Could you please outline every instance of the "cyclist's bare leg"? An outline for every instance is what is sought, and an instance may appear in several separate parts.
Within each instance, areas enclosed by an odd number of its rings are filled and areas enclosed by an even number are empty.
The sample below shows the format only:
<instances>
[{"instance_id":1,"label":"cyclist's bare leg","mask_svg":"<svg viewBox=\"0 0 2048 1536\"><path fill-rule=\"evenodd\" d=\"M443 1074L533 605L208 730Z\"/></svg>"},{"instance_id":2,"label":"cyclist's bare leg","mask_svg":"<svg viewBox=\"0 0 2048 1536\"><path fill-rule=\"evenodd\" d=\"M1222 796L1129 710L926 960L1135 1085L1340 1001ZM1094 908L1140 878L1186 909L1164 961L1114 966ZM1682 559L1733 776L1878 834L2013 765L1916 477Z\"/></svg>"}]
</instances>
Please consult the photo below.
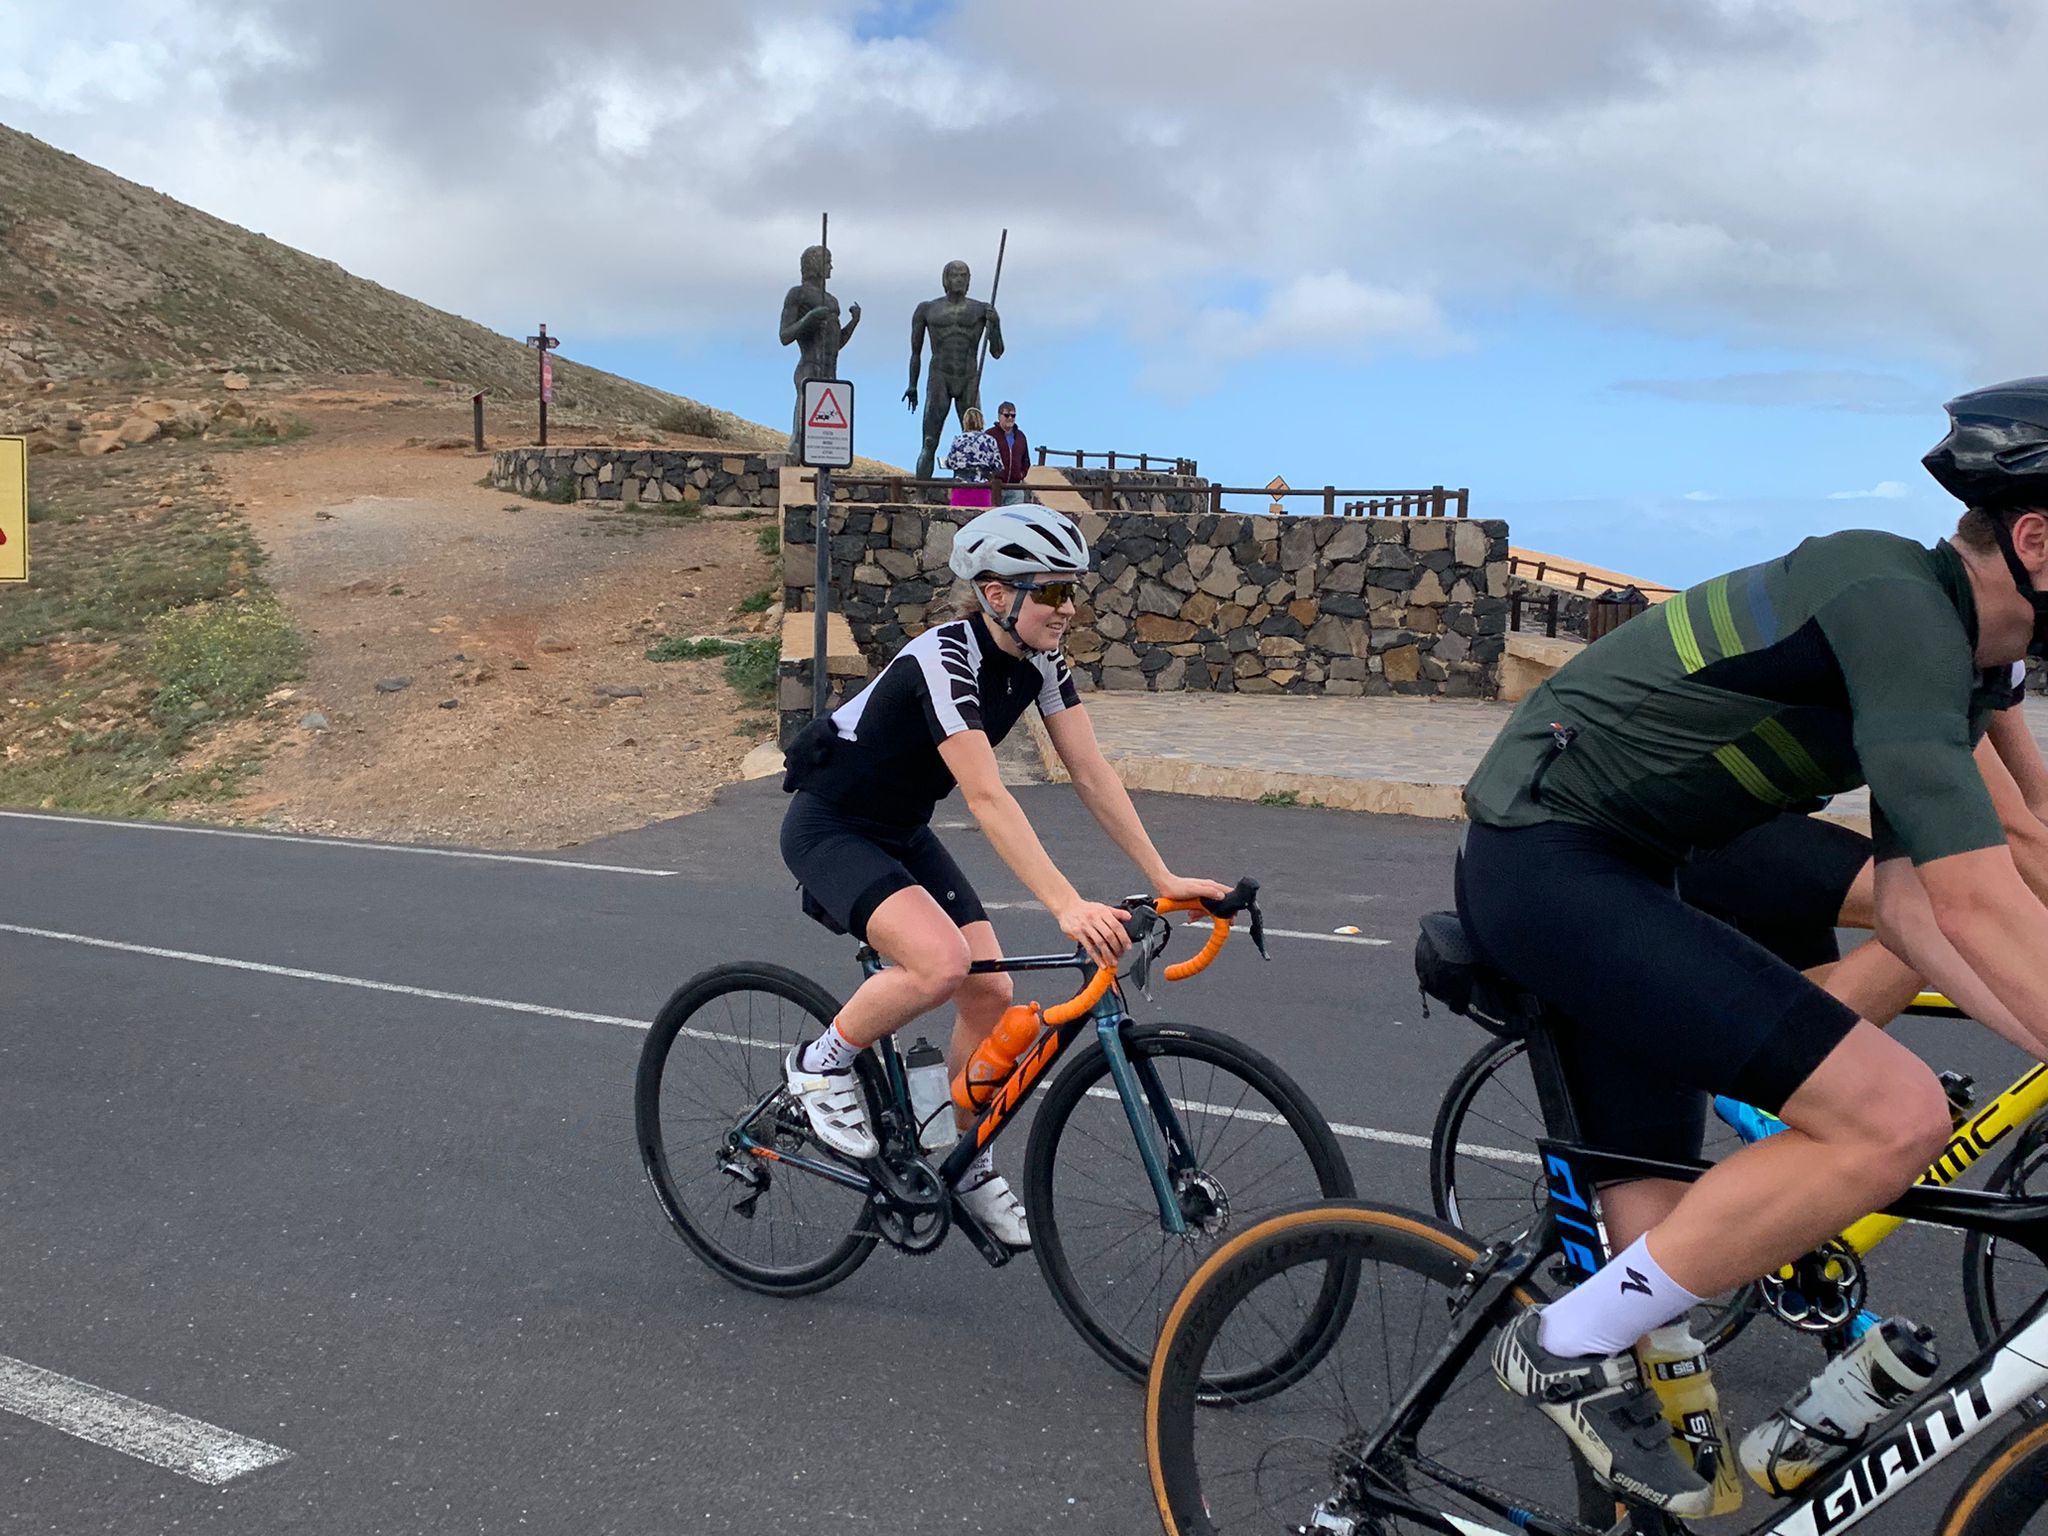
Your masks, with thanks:
<instances>
[{"instance_id":1,"label":"cyclist's bare leg","mask_svg":"<svg viewBox=\"0 0 2048 1536\"><path fill-rule=\"evenodd\" d=\"M1875 928L1875 906L1874 861L1866 860L1846 892L1836 927L1870 930Z\"/></svg>"},{"instance_id":2,"label":"cyclist's bare leg","mask_svg":"<svg viewBox=\"0 0 2048 1536\"><path fill-rule=\"evenodd\" d=\"M1788 1130L1739 1150L1694 1184L1648 1229L1651 1249L1670 1277L1698 1296L1714 1295L1752 1280L1799 1256L1910 1187L1947 1142L1951 1128L1947 1099L1933 1073L1912 1052L1867 1023L1859 1023L1783 1106ZM1610 1226L1615 1222L1617 1194L1624 1214L1635 1221L1655 1214L1659 1195L1671 1187L1660 1182L1619 1188L1604 1195ZM1612 1243L1618 1251L1634 1238L1617 1230Z\"/></svg>"},{"instance_id":3,"label":"cyclist's bare leg","mask_svg":"<svg viewBox=\"0 0 2048 1536\"><path fill-rule=\"evenodd\" d=\"M1868 941L1834 965L1815 968L1805 973L1864 1018L1885 1028L1921 991L1921 977L1875 941ZM1647 1180L1604 1186L1600 1192L1603 1217L1613 1251L1619 1252L1666 1218L1691 1186L1673 1181Z\"/></svg>"},{"instance_id":4,"label":"cyclist's bare leg","mask_svg":"<svg viewBox=\"0 0 2048 1536\"><path fill-rule=\"evenodd\" d=\"M969 974L954 994L956 1017L948 1052L949 1074L957 1080L975 1051L986 1038L1014 997L1013 977L1004 973ZM991 923L982 920L960 929L973 961L999 959L1003 955ZM976 1117L955 1105L956 1123L963 1132L971 1127Z\"/></svg>"},{"instance_id":5,"label":"cyclist's bare leg","mask_svg":"<svg viewBox=\"0 0 2048 1536\"><path fill-rule=\"evenodd\" d=\"M867 925L867 940L889 963L888 967L865 979L846 1002L834 1023L854 1047L865 1048L956 995L968 975L969 948L963 934L927 890L912 886L891 895L876 908Z\"/></svg>"},{"instance_id":6,"label":"cyclist's bare leg","mask_svg":"<svg viewBox=\"0 0 2048 1536\"><path fill-rule=\"evenodd\" d=\"M1859 1016L1885 1029L1923 989L1923 977L1874 939L1857 946L1838 963L1806 972L1831 994L1856 1011Z\"/></svg>"}]
</instances>

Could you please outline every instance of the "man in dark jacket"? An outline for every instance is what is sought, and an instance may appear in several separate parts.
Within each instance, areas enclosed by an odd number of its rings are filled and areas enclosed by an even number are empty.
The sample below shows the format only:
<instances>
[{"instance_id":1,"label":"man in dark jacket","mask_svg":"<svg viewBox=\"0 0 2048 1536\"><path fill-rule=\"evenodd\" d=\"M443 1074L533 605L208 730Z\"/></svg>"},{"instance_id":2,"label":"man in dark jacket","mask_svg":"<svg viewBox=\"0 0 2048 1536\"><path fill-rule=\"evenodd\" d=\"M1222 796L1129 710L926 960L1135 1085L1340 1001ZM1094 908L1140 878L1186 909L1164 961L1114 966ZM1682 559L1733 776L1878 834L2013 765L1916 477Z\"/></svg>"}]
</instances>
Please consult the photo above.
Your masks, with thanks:
<instances>
[{"instance_id":1,"label":"man in dark jacket","mask_svg":"<svg viewBox=\"0 0 2048 1536\"><path fill-rule=\"evenodd\" d=\"M986 434L995 439L1002 457L1001 479L1004 485L1000 504L1021 503L1029 499L1029 493L1021 488L1029 467L1029 449L1025 434L1016 427L1016 408L1013 402L1003 401L998 409L996 423Z\"/></svg>"}]
</instances>

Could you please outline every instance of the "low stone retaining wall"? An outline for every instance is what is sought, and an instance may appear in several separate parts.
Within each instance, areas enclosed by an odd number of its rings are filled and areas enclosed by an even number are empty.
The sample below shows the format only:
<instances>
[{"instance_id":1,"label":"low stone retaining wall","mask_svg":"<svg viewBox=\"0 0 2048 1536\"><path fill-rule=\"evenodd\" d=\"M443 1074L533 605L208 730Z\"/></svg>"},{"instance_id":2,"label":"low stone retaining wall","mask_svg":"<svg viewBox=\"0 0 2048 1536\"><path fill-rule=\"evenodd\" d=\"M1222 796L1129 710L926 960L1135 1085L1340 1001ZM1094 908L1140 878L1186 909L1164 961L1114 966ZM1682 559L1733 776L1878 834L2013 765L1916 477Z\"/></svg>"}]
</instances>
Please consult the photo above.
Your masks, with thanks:
<instances>
[{"instance_id":1,"label":"low stone retaining wall","mask_svg":"<svg viewBox=\"0 0 2048 1536\"><path fill-rule=\"evenodd\" d=\"M1226 514L1174 517L1129 512L1085 515L1078 522L1098 554L1098 574L1064 648L1082 686L1153 691L1199 690L1310 694L1417 694L1490 698L1497 690L1506 629L1507 526L1500 520L1322 518ZM877 664L936 620L931 609L951 592L947 562L955 529L969 510L834 505L830 570L836 599L864 655ZM808 606L814 568L813 506L785 508L785 603L791 613Z\"/></svg>"},{"instance_id":2,"label":"low stone retaining wall","mask_svg":"<svg viewBox=\"0 0 2048 1536\"><path fill-rule=\"evenodd\" d=\"M502 489L537 498L618 501L641 503L695 501L708 506L772 508L778 504L777 473L781 455L727 454L624 448L550 446L501 450L494 455L491 482Z\"/></svg>"},{"instance_id":3,"label":"low stone retaining wall","mask_svg":"<svg viewBox=\"0 0 2048 1536\"><path fill-rule=\"evenodd\" d=\"M1209 481L1204 477L1159 473L1084 468L1060 470L1070 485L1100 511L1131 511L1190 516L1206 512L1210 506Z\"/></svg>"}]
</instances>

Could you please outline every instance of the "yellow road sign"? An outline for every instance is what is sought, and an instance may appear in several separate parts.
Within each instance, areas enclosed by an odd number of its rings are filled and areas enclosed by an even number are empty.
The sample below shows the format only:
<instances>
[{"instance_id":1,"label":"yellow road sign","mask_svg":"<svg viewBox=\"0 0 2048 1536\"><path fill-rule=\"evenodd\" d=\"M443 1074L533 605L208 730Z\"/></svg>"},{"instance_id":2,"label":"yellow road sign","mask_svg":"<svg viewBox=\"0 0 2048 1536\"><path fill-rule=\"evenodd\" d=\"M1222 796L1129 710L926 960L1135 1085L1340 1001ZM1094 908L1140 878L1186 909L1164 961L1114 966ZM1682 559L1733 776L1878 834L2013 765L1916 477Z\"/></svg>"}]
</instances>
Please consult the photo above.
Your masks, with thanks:
<instances>
[{"instance_id":1,"label":"yellow road sign","mask_svg":"<svg viewBox=\"0 0 2048 1536\"><path fill-rule=\"evenodd\" d=\"M22 437L0 437L0 582L26 582L28 573L27 535L27 444Z\"/></svg>"}]
</instances>

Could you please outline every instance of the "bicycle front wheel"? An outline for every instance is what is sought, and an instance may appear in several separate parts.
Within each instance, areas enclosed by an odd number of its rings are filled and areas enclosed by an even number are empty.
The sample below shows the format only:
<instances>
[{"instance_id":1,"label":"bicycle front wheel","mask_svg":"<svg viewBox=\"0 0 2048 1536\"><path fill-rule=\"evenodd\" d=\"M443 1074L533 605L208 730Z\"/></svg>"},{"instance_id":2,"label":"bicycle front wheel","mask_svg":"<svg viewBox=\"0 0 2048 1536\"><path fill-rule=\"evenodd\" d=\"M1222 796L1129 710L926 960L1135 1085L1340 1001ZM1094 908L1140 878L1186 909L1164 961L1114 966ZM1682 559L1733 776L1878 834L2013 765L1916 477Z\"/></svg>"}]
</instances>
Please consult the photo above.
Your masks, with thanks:
<instances>
[{"instance_id":1,"label":"bicycle front wheel","mask_svg":"<svg viewBox=\"0 0 2048 1536\"><path fill-rule=\"evenodd\" d=\"M1500 1038L1485 1042L1458 1072L1441 1101L1429 1153L1432 1202L1436 1215L1482 1242L1511 1241L1532 1227L1547 1197L1547 1183L1535 1145L1545 1133L1524 1039ZM1761 1303L1758 1286L1751 1285L1701 1303L1686 1319L1693 1332L1710 1351L1725 1347L1756 1316ZM1710 1118L1708 1157L1719 1157L1739 1144L1735 1135Z\"/></svg>"},{"instance_id":2,"label":"bicycle front wheel","mask_svg":"<svg viewBox=\"0 0 2048 1536\"><path fill-rule=\"evenodd\" d=\"M795 1295L821 1290L843 1279L868 1257L876 1241L872 1213L863 1194L775 1158L777 1152L827 1157L809 1138L802 1114L781 1090L787 1053L828 1028L839 1006L815 981L777 964L750 962L718 966L698 975L674 994L655 1019L643 1047L634 1085L637 1141L646 1173L675 1231L708 1265L738 1285L769 1294ZM878 1071L865 1051L856 1063L873 1109L879 1102ZM765 1153L739 1150L735 1140L742 1124Z\"/></svg>"},{"instance_id":3,"label":"bicycle front wheel","mask_svg":"<svg viewBox=\"0 0 2048 1536\"><path fill-rule=\"evenodd\" d=\"M2048 1421L2023 1423L1978 1465L1944 1514L1935 1536L2044 1536L2048 1531Z\"/></svg>"},{"instance_id":4,"label":"bicycle front wheel","mask_svg":"<svg viewBox=\"0 0 2048 1536\"><path fill-rule=\"evenodd\" d=\"M1614 1524L1616 1505L1542 1416L1500 1388L1489 1363L1495 1332L1536 1301L1526 1290L1505 1294L1449 1367L1449 1373L1416 1418L1368 1462L1362 1450L1447 1344L1476 1246L1454 1230L1397 1209L1328 1203L1278 1215L1235 1235L1208 1258L1176 1301L1164 1323L1148 1385L1145 1428L1148 1463L1158 1511L1169 1536L1261 1536L1277 1530L1356 1529L1389 1535L1447 1530L1449 1517L1463 1517L1472 1529L1505 1529L1504 1508L1539 1513L1566 1525L1575 1517L1602 1531ZM1245 1339L1294 1335L1327 1273L1343 1266L1360 1271L1356 1297L1339 1335L1285 1391L1213 1409L1212 1356L1237 1350ZM1386 1495L1398 1495L1432 1517L1418 1522Z\"/></svg>"},{"instance_id":5,"label":"bicycle front wheel","mask_svg":"<svg viewBox=\"0 0 2048 1536\"><path fill-rule=\"evenodd\" d=\"M1193 1160L1167 1174L1188 1230L1169 1232L1100 1042L1090 1044L1052 1084L1037 1114L1026 1156L1025 1199L1038 1264L1060 1308L1091 1346L1116 1368L1141 1381L1149 1366L1160 1323L1186 1278L1225 1235L1276 1211L1313 1199L1349 1196L1355 1186L1341 1147L1314 1103L1276 1064L1230 1036L1190 1026L1127 1027L1122 1046L1142 1084L1148 1076L1168 1102L1173 1134L1148 1112L1144 1132L1162 1152L1178 1139ZM1216 1367L1244 1392L1295 1365L1346 1302L1355 1277L1336 1275L1327 1286L1317 1327Z\"/></svg>"},{"instance_id":6,"label":"bicycle front wheel","mask_svg":"<svg viewBox=\"0 0 2048 1536\"><path fill-rule=\"evenodd\" d=\"M2048 1268L2027 1250L1982 1233L1971 1233L1964 1248L1965 1301L1972 1330L1980 1347L1988 1347L2048 1289ZM2037 1118L2023 1129L2013 1150L1992 1174L1989 1187L1997 1191L2048 1199L2048 1116Z\"/></svg>"}]
</instances>

